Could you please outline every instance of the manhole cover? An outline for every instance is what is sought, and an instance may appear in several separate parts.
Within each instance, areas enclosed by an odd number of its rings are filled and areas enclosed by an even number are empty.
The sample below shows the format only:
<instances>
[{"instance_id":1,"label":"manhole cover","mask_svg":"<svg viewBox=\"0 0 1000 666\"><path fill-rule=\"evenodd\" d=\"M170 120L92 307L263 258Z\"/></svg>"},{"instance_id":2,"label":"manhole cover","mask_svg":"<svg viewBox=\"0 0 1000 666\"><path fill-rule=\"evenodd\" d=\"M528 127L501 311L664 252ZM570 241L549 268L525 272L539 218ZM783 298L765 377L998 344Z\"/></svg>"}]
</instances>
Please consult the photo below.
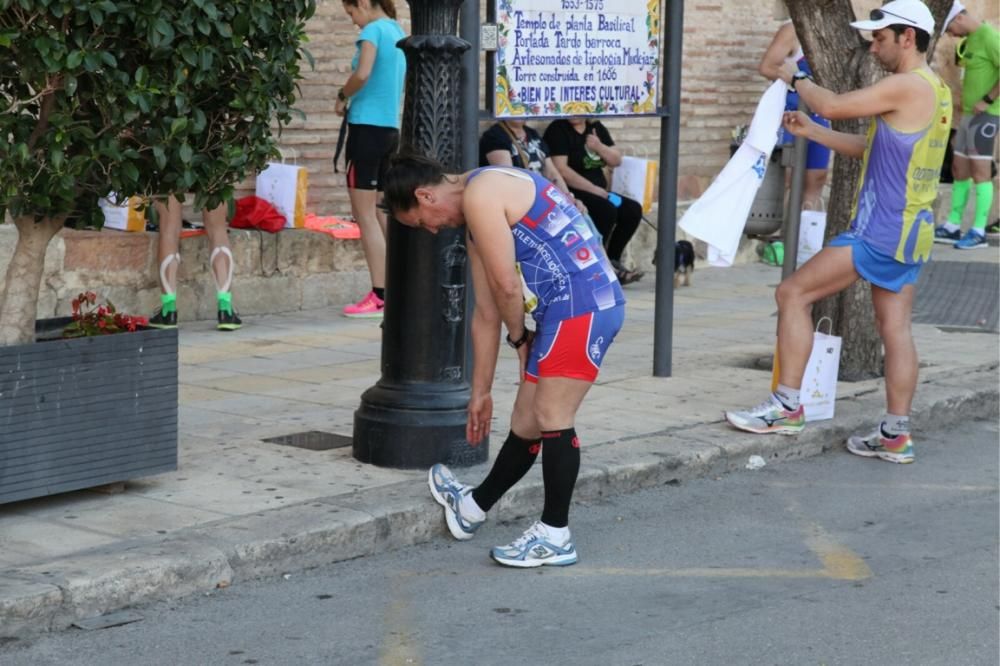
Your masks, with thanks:
<instances>
[{"instance_id":1,"label":"manhole cover","mask_svg":"<svg viewBox=\"0 0 1000 666\"><path fill-rule=\"evenodd\" d=\"M1000 331L1000 300L997 295L1000 282L1000 266L992 263L974 262L930 261L921 272L913 310L913 322L936 325L951 330L994 332Z\"/></svg>"},{"instance_id":2,"label":"manhole cover","mask_svg":"<svg viewBox=\"0 0 1000 666\"><path fill-rule=\"evenodd\" d=\"M352 445L353 439L347 436L319 431L308 431L297 433L264 439L265 442L296 447L311 450L320 451L346 447Z\"/></svg>"}]
</instances>

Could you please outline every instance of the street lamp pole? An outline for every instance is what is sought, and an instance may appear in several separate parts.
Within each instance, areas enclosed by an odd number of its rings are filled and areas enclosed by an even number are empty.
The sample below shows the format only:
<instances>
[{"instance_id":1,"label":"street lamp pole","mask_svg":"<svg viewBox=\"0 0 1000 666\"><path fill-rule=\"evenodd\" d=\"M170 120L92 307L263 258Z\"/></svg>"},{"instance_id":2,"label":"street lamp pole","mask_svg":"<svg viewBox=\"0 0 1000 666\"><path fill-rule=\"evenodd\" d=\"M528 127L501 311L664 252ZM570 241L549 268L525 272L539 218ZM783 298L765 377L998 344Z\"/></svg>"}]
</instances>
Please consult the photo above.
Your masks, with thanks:
<instances>
[{"instance_id":1,"label":"street lamp pole","mask_svg":"<svg viewBox=\"0 0 1000 666\"><path fill-rule=\"evenodd\" d=\"M355 412L353 454L358 460L380 466L400 468L422 468L440 462L458 466L478 464L488 458L488 439L472 444L465 440L466 412L470 394L466 363L466 270L467 256L463 229L442 230L436 235L404 226L391 218L388 223L386 283L381 379L362 395L360 408ZM462 0L410 0L412 35L398 43L408 58L400 150L434 157L452 174L463 171L461 72L462 58L470 43L455 37Z\"/></svg>"}]
</instances>

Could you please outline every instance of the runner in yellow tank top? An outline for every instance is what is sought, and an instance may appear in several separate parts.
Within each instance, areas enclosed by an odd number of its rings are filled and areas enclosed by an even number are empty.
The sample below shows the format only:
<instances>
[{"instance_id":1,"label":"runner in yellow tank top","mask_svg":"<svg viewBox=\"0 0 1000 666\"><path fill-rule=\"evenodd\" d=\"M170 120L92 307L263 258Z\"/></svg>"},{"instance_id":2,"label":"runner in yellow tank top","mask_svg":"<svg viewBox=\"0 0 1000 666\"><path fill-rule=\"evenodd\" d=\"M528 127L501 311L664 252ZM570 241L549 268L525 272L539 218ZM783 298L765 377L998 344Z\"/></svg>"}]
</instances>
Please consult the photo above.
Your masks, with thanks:
<instances>
[{"instance_id":1,"label":"runner in yellow tank top","mask_svg":"<svg viewBox=\"0 0 1000 666\"><path fill-rule=\"evenodd\" d=\"M744 411L725 412L731 425L750 432L796 434L803 429L806 417L798 396L813 340L812 304L863 279L871 283L872 299L885 351L886 414L871 434L849 438L846 446L852 454L906 464L915 460L909 426L909 414L917 380L918 361L912 337L910 318L916 281L934 231L930 204L936 191L951 115L950 100L939 80L927 71L927 48L935 27L931 11L919 0L896 0L870 12L870 20L851 23L854 28L872 33L871 52L890 75L869 87L841 94L823 88L793 67L784 67L780 77L796 90L812 110L831 120L874 117L867 136L848 134L821 127L799 112L786 113L784 126L794 134L819 142L846 156L864 159L864 170L857 192L852 230L835 240L779 285L775 296L779 306L778 343L780 370L778 389L760 406Z\"/></svg>"}]
</instances>

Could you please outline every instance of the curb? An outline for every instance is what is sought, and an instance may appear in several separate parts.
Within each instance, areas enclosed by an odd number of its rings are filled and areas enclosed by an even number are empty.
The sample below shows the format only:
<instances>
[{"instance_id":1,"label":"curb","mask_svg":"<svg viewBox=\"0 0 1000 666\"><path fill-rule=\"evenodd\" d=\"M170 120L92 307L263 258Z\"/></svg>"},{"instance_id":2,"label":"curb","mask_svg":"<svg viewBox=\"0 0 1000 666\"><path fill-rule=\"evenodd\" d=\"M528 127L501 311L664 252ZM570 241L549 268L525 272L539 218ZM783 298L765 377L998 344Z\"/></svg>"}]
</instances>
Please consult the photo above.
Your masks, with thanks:
<instances>
[{"instance_id":1,"label":"curb","mask_svg":"<svg viewBox=\"0 0 1000 666\"><path fill-rule=\"evenodd\" d=\"M5 571L0 576L0 637L14 637L66 628L76 621L139 604L208 592L245 580L280 575L427 542L447 534L438 509L423 484L409 481L382 488L315 500L177 531L166 539L137 541L88 551L60 561ZM578 501L590 501L661 485L673 485L695 478L723 474L742 469L749 455L760 455L769 463L810 457L838 448L847 435L870 427L874 401L881 407L882 393L838 399L836 419L812 426L796 437L764 437L736 432L719 421L631 437L587 449L573 497ZM938 426L1000 415L997 363L950 375L942 373L922 383L913 407L913 420ZM511 520L537 512L544 495L539 465L493 509L493 520ZM468 470L477 476L484 465Z\"/></svg>"}]
</instances>

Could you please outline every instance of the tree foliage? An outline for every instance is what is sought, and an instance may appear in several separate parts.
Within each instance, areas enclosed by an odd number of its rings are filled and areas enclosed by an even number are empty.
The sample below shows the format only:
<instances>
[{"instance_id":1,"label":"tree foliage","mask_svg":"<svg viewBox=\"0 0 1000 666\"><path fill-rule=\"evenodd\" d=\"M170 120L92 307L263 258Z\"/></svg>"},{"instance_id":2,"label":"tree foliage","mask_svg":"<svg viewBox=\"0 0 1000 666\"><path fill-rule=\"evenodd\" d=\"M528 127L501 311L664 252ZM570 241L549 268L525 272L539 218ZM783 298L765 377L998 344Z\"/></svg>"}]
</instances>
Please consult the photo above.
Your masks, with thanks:
<instances>
[{"instance_id":1,"label":"tree foliage","mask_svg":"<svg viewBox=\"0 0 1000 666\"><path fill-rule=\"evenodd\" d=\"M262 167L276 152L272 121L280 127L291 119L302 58L305 22L315 10L315 0L165 0L0 0L0 138L0 207L15 217L51 218L91 213L94 199L112 192L122 195L195 192L197 203L212 206L232 196L233 185Z\"/></svg>"},{"instance_id":2,"label":"tree foliage","mask_svg":"<svg viewBox=\"0 0 1000 666\"><path fill-rule=\"evenodd\" d=\"M0 345L31 342L46 247L68 217L101 225L96 199L114 192L118 197L194 193L196 207L213 207L232 198L233 186L264 166L277 152L274 131L291 121L302 59L312 60L305 48L305 21L315 12L315 0L0 0L0 222L8 212L18 229L18 240L0 295Z\"/></svg>"}]
</instances>

